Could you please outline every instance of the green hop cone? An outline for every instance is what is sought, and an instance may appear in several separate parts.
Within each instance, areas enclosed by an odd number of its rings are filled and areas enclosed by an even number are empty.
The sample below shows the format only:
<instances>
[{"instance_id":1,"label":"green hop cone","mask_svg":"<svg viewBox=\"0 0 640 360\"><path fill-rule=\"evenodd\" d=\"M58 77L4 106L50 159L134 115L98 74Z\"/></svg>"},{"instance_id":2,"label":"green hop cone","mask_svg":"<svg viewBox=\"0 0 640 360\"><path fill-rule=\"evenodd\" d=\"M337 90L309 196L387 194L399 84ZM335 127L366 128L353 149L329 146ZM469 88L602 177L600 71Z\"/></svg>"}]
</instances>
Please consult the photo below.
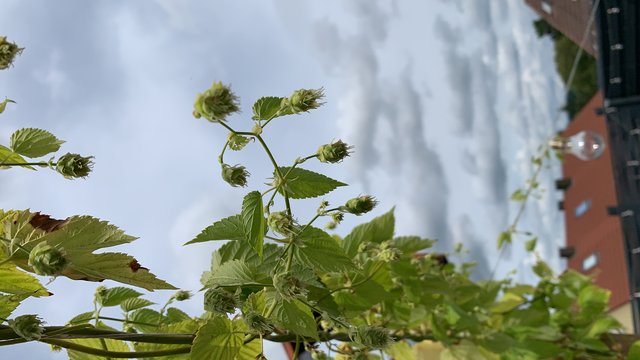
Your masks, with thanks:
<instances>
[{"instance_id":1,"label":"green hop cone","mask_svg":"<svg viewBox=\"0 0 640 360\"><path fill-rule=\"evenodd\" d=\"M247 137L230 132L228 136L228 145L231 150L238 151L243 149L249 141Z\"/></svg>"},{"instance_id":2,"label":"green hop cone","mask_svg":"<svg viewBox=\"0 0 640 360\"><path fill-rule=\"evenodd\" d=\"M222 168L222 176L223 180L230 184L231 186L236 187L245 187L247 184L247 180L250 174L244 166L238 166L240 165L231 166L223 163Z\"/></svg>"},{"instance_id":3,"label":"green hop cone","mask_svg":"<svg viewBox=\"0 0 640 360\"><path fill-rule=\"evenodd\" d=\"M319 107L323 104L320 100L324 97L324 91L321 87L320 89L301 89L294 91L292 95L288 98L283 99L283 103L281 105L281 110L284 106L284 108L289 107L290 111L294 113L305 112L315 109Z\"/></svg>"},{"instance_id":4,"label":"green hop cone","mask_svg":"<svg viewBox=\"0 0 640 360\"><path fill-rule=\"evenodd\" d=\"M214 288L206 291L204 297L204 309L211 312L218 313L222 314L233 313L238 305L236 297L232 294L222 289L218 288Z\"/></svg>"},{"instance_id":5,"label":"green hop cone","mask_svg":"<svg viewBox=\"0 0 640 360\"><path fill-rule=\"evenodd\" d=\"M340 162L345 158L350 155L352 147L348 145L340 140L338 141L320 146L317 152L318 158L320 162L327 163L336 163Z\"/></svg>"},{"instance_id":6,"label":"green hop cone","mask_svg":"<svg viewBox=\"0 0 640 360\"><path fill-rule=\"evenodd\" d=\"M8 321L8 324L15 333L26 340L30 341L35 340L41 339L44 329L42 325L43 324L42 320L35 315L22 315Z\"/></svg>"},{"instance_id":7,"label":"green hop cone","mask_svg":"<svg viewBox=\"0 0 640 360\"><path fill-rule=\"evenodd\" d=\"M274 327L269 322L267 318L253 311L249 311L249 312L243 315L243 319L246 325L252 330L260 334L266 335L274 331Z\"/></svg>"},{"instance_id":8,"label":"green hop cone","mask_svg":"<svg viewBox=\"0 0 640 360\"><path fill-rule=\"evenodd\" d=\"M67 153L59 158L55 166L55 170L66 178L69 179L80 178L84 178L89 175L93 167L93 156L85 157L81 156L78 154Z\"/></svg>"},{"instance_id":9,"label":"green hop cone","mask_svg":"<svg viewBox=\"0 0 640 360\"><path fill-rule=\"evenodd\" d=\"M374 349L383 349L390 345L393 341L389 333L386 329L380 327L374 326L358 326L355 332L352 336L354 342L357 344L367 348Z\"/></svg>"},{"instance_id":10,"label":"green hop cone","mask_svg":"<svg viewBox=\"0 0 640 360\"><path fill-rule=\"evenodd\" d=\"M364 195L350 200L343 206L340 209L343 211L351 213L351 214L360 215L364 214L372 210L377 204L377 200L373 197L368 195Z\"/></svg>"},{"instance_id":11,"label":"green hop cone","mask_svg":"<svg viewBox=\"0 0 640 360\"><path fill-rule=\"evenodd\" d=\"M191 292L183 290L179 290L172 295L172 298L176 300L177 301L184 301L190 299L192 295Z\"/></svg>"},{"instance_id":12,"label":"green hop cone","mask_svg":"<svg viewBox=\"0 0 640 360\"><path fill-rule=\"evenodd\" d=\"M285 272L274 275L273 282L275 290L285 299L288 300L292 300L299 297L303 297L307 295L308 291L304 286L304 284L294 275L290 272Z\"/></svg>"},{"instance_id":13,"label":"green hop cone","mask_svg":"<svg viewBox=\"0 0 640 360\"><path fill-rule=\"evenodd\" d=\"M204 92L197 95L194 105L194 109L193 114L195 118L203 117L212 122L224 121L228 115L239 111L239 105L238 98L231 90L229 86L225 86L220 82L214 82L211 87Z\"/></svg>"},{"instance_id":14,"label":"green hop cone","mask_svg":"<svg viewBox=\"0 0 640 360\"><path fill-rule=\"evenodd\" d=\"M50 245L45 242L41 242L32 249L29 254L28 264L36 274L46 276L55 276L61 273L67 265L68 263L63 250Z\"/></svg>"},{"instance_id":15,"label":"green hop cone","mask_svg":"<svg viewBox=\"0 0 640 360\"><path fill-rule=\"evenodd\" d=\"M15 43L11 43L7 41L6 37L0 37L0 71L8 68L12 65L15 58L18 55L22 52L23 48L19 48Z\"/></svg>"},{"instance_id":16,"label":"green hop cone","mask_svg":"<svg viewBox=\"0 0 640 360\"><path fill-rule=\"evenodd\" d=\"M296 227L295 223L292 217L285 211L275 212L270 213L267 220L267 224L270 229L275 232L283 235L287 236L291 235L294 231Z\"/></svg>"}]
</instances>

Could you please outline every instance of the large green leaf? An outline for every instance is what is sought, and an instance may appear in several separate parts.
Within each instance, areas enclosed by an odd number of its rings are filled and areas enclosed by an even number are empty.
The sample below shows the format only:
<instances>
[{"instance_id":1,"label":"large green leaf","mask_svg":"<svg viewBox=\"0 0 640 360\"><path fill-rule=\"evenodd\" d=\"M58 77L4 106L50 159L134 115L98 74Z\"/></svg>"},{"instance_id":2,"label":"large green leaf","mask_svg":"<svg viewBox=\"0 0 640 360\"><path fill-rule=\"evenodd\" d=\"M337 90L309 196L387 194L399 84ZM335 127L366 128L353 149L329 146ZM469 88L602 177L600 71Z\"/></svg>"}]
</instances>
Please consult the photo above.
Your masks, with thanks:
<instances>
[{"instance_id":1,"label":"large green leaf","mask_svg":"<svg viewBox=\"0 0 640 360\"><path fill-rule=\"evenodd\" d=\"M105 307L117 306L123 303L126 299L137 298L143 294L131 288L123 287L112 287L114 288L109 288L104 291L99 298L101 305Z\"/></svg>"},{"instance_id":2,"label":"large green leaf","mask_svg":"<svg viewBox=\"0 0 640 360\"><path fill-rule=\"evenodd\" d=\"M125 312L127 312L135 310L149 306L155 304L149 300L142 298L134 297L125 300L120 303L120 305L121 309Z\"/></svg>"},{"instance_id":3,"label":"large green leaf","mask_svg":"<svg viewBox=\"0 0 640 360\"><path fill-rule=\"evenodd\" d=\"M5 319L9 317L12 312L19 306L21 301L25 298L24 296L14 295L6 295L0 294L0 317Z\"/></svg>"},{"instance_id":4,"label":"large green leaf","mask_svg":"<svg viewBox=\"0 0 640 360\"><path fill-rule=\"evenodd\" d=\"M120 340L108 339L70 339L65 341L67 341L75 343L81 345L93 348L103 350L106 346L106 350L117 352L128 352L132 350L129 347L126 342ZM70 360L97 360L104 359L106 358L77 351L71 350L66 350Z\"/></svg>"},{"instance_id":5,"label":"large green leaf","mask_svg":"<svg viewBox=\"0 0 640 360\"><path fill-rule=\"evenodd\" d=\"M240 260L231 260L221 265L212 271L206 285L210 287L219 286L239 286L257 283L255 270L251 269L247 264ZM266 282L264 285L268 285Z\"/></svg>"},{"instance_id":6,"label":"large green leaf","mask_svg":"<svg viewBox=\"0 0 640 360\"><path fill-rule=\"evenodd\" d=\"M280 167L279 169L283 176L288 173L284 187L284 189L289 196L294 199L300 199L318 197L326 194L341 186L346 186L346 184L317 173L297 167L292 169L289 167ZM283 189L282 187L277 190L283 195ZM277 173L273 175L277 178Z\"/></svg>"},{"instance_id":7,"label":"large green leaf","mask_svg":"<svg viewBox=\"0 0 640 360\"><path fill-rule=\"evenodd\" d=\"M225 316L217 316L210 319L202 326L198 330L192 346L191 355L191 359L198 360L234 360L236 356L239 352L243 344L244 332L238 330L233 322Z\"/></svg>"},{"instance_id":8,"label":"large green leaf","mask_svg":"<svg viewBox=\"0 0 640 360\"><path fill-rule=\"evenodd\" d=\"M262 351L262 339L256 339L246 344L243 345L238 353L235 358L235 360L253 360L257 359L257 357Z\"/></svg>"},{"instance_id":9,"label":"large green leaf","mask_svg":"<svg viewBox=\"0 0 640 360\"><path fill-rule=\"evenodd\" d=\"M228 217L218 221L206 228L192 240L185 244L189 244L208 241L221 240L241 240L245 239L244 229L241 215L233 215L235 216Z\"/></svg>"},{"instance_id":10,"label":"large green leaf","mask_svg":"<svg viewBox=\"0 0 640 360\"><path fill-rule=\"evenodd\" d=\"M60 146L64 141L58 139L51 133L45 130L33 128L24 128L18 130L11 135L10 146L18 154L31 158L41 157L59 150Z\"/></svg>"},{"instance_id":11,"label":"large green leaf","mask_svg":"<svg viewBox=\"0 0 640 360\"><path fill-rule=\"evenodd\" d=\"M283 251L282 247L272 244L264 244L262 258L247 242L237 242L228 242L222 246L212 254L212 271L229 261L234 260L241 260L249 266L256 269L258 273L269 274L279 259Z\"/></svg>"},{"instance_id":12,"label":"large green leaf","mask_svg":"<svg viewBox=\"0 0 640 360\"><path fill-rule=\"evenodd\" d=\"M244 197L241 215L245 238L257 253L262 257L263 242L264 244L265 222L263 205L261 193L257 191L252 191Z\"/></svg>"},{"instance_id":13,"label":"large green leaf","mask_svg":"<svg viewBox=\"0 0 640 360\"><path fill-rule=\"evenodd\" d=\"M25 297L32 296L38 297L45 296L49 296L50 294L39 281L37 278L27 273L16 268L15 264L8 262L0 265L0 293L6 293L25 296Z\"/></svg>"},{"instance_id":14,"label":"large green leaf","mask_svg":"<svg viewBox=\"0 0 640 360\"><path fill-rule=\"evenodd\" d=\"M10 149L4 146L0 145L0 168L7 168L2 164L23 164L27 162L24 158ZM33 166L21 166L23 167L34 170Z\"/></svg>"},{"instance_id":15,"label":"large green leaf","mask_svg":"<svg viewBox=\"0 0 640 360\"><path fill-rule=\"evenodd\" d=\"M317 328L316 323L310 308L299 300L288 301L281 298L274 292L266 292L267 302L267 307L271 307L275 301L274 310L270 317L275 323L297 335L318 339Z\"/></svg>"},{"instance_id":16,"label":"large green leaf","mask_svg":"<svg viewBox=\"0 0 640 360\"><path fill-rule=\"evenodd\" d=\"M295 257L301 263L313 269L317 269L324 272L336 272L348 269L353 266L351 260L346 256L336 240L327 233L320 229L308 226L299 236L301 243L295 247Z\"/></svg>"},{"instance_id":17,"label":"large green leaf","mask_svg":"<svg viewBox=\"0 0 640 360\"><path fill-rule=\"evenodd\" d=\"M131 312L129 319L133 327L139 331L144 332L150 332L154 333L159 331L159 325L162 323L163 319L162 315L157 311L150 309L146 308L142 308Z\"/></svg>"},{"instance_id":18,"label":"large green leaf","mask_svg":"<svg viewBox=\"0 0 640 360\"><path fill-rule=\"evenodd\" d=\"M152 332L156 333L177 334L195 334L199 326L198 322L190 319L185 319L185 320L155 328ZM136 351L154 351L175 349L179 348L183 348L188 345L178 344L162 344L152 343L134 342L133 344ZM190 354L179 354L175 355L149 358L143 358L140 360L155 360L159 359L164 360L186 360L191 358Z\"/></svg>"},{"instance_id":19,"label":"large green leaf","mask_svg":"<svg viewBox=\"0 0 640 360\"><path fill-rule=\"evenodd\" d=\"M426 249L431 247L435 244L435 240L428 239L424 239L417 236L401 236L393 239L394 246L400 250L403 255L412 256L415 252Z\"/></svg>"},{"instance_id":20,"label":"large green leaf","mask_svg":"<svg viewBox=\"0 0 640 360\"><path fill-rule=\"evenodd\" d=\"M394 231L395 220L393 207L390 211L383 215L375 218L369 222L358 226L353 229L350 234L345 237L342 244L344 250L347 256L351 257L355 256L358 251L359 246L364 242L369 242L380 243L386 240L392 239Z\"/></svg>"},{"instance_id":21,"label":"large green leaf","mask_svg":"<svg viewBox=\"0 0 640 360\"><path fill-rule=\"evenodd\" d=\"M281 108L282 101L286 98L280 97L262 97L255 102L253 106L253 113L252 120L269 120L276 117L292 114L291 108L286 106Z\"/></svg>"},{"instance_id":22,"label":"large green leaf","mask_svg":"<svg viewBox=\"0 0 640 360\"><path fill-rule=\"evenodd\" d=\"M494 313L504 313L512 310L516 308L525 302L524 298L516 294L510 292L506 292L500 301L495 304L490 310Z\"/></svg>"}]
</instances>

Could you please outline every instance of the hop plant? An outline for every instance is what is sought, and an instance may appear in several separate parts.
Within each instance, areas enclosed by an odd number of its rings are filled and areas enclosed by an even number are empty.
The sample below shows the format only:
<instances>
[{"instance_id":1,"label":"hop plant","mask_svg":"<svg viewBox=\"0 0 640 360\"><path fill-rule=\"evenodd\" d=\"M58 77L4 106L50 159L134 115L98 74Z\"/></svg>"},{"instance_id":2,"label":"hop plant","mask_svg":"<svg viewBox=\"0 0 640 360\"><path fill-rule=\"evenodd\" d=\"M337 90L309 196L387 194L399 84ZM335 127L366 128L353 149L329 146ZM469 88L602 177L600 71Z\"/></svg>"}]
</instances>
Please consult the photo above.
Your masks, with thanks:
<instances>
[{"instance_id":1,"label":"hop plant","mask_svg":"<svg viewBox=\"0 0 640 360\"><path fill-rule=\"evenodd\" d=\"M14 319L8 321L8 324L15 333L26 340L30 341L35 340L40 340L44 331L43 324L42 320L35 315L23 315L19 316Z\"/></svg>"},{"instance_id":2,"label":"hop plant","mask_svg":"<svg viewBox=\"0 0 640 360\"><path fill-rule=\"evenodd\" d=\"M247 181L250 174L244 166L237 165L231 166L223 163L222 168L222 176L223 180L230 184L231 186L236 187L244 187L247 185Z\"/></svg>"},{"instance_id":3,"label":"hop plant","mask_svg":"<svg viewBox=\"0 0 640 360\"><path fill-rule=\"evenodd\" d=\"M63 250L50 245L45 242L41 242L32 249L29 254L28 264L36 274L46 276L56 276L66 267L68 263Z\"/></svg>"},{"instance_id":4,"label":"hop plant","mask_svg":"<svg viewBox=\"0 0 640 360\"><path fill-rule=\"evenodd\" d=\"M246 325L252 330L260 334L267 334L273 332L274 328L269 322L267 318L253 311L249 311L248 313L244 314L243 319Z\"/></svg>"},{"instance_id":5,"label":"hop plant","mask_svg":"<svg viewBox=\"0 0 640 360\"><path fill-rule=\"evenodd\" d=\"M292 113L307 112L314 109L320 107L323 103L319 101L324 97L324 91L321 87L320 89L301 89L294 91L292 95L288 98L283 99L283 103L280 107L289 107Z\"/></svg>"},{"instance_id":6,"label":"hop plant","mask_svg":"<svg viewBox=\"0 0 640 360\"><path fill-rule=\"evenodd\" d=\"M172 298L176 300L177 301L184 301L190 299L192 295L191 292L183 290L179 290L172 295Z\"/></svg>"},{"instance_id":7,"label":"hop plant","mask_svg":"<svg viewBox=\"0 0 640 360\"><path fill-rule=\"evenodd\" d=\"M0 71L8 68L12 65L15 58L18 55L22 52L23 48L18 47L15 43L8 42L6 37L0 37Z\"/></svg>"},{"instance_id":8,"label":"hop plant","mask_svg":"<svg viewBox=\"0 0 640 360\"><path fill-rule=\"evenodd\" d=\"M373 197L368 195L363 195L365 196L360 196L356 198L351 199L347 201L345 205L341 207L341 210L353 214L358 215L358 216L366 213L372 210L377 204L377 200Z\"/></svg>"},{"instance_id":9,"label":"hop plant","mask_svg":"<svg viewBox=\"0 0 640 360\"><path fill-rule=\"evenodd\" d=\"M393 341L389 333L386 329L380 327L374 326L360 326L355 329L352 337L353 341L358 344L364 347L372 349L383 349L390 345Z\"/></svg>"},{"instance_id":10,"label":"hop plant","mask_svg":"<svg viewBox=\"0 0 640 360\"><path fill-rule=\"evenodd\" d=\"M214 288L206 291L204 297L204 309L211 312L224 314L229 313L233 313L238 305L236 297L232 294L222 289L218 288Z\"/></svg>"},{"instance_id":11,"label":"hop plant","mask_svg":"<svg viewBox=\"0 0 640 360\"><path fill-rule=\"evenodd\" d=\"M340 162L345 158L350 155L352 147L348 145L340 140L338 141L323 145L318 148L317 155L320 162L327 163L336 163Z\"/></svg>"},{"instance_id":12,"label":"hop plant","mask_svg":"<svg viewBox=\"0 0 640 360\"><path fill-rule=\"evenodd\" d=\"M230 149L237 151L242 150L250 140L247 137L230 132L228 136L228 145Z\"/></svg>"},{"instance_id":13,"label":"hop plant","mask_svg":"<svg viewBox=\"0 0 640 360\"><path fill-rule=\"evenodd\" d=\"M213 82L212 86L204 92L197 95L194 105L194 109L193 114L195 118L203 117L212 122L224 121L229 114L240 111L238 98L231 90L229 86L225 86L220 82Z\"/></svg>"},{"instance_id":14,"label":"hop plant","mask_svg":"<svg viewBox=\"0 0 640 360\"><path fill-rule=\"evenodd\" d=\"M59 158L55 166L56 171L61 174L68 179L80 178L84 178L89 175L93 167L93 156L85 157L78 154L67 153Z\"/></svg>"},{"instance_id":15,"label":"hop plant","mask_svg":"<svg viewBox=\"0 0 640 360\"><path fill-rule=\"evenodd\" d=\"M267 222L269 228L273 231L282 235L287 236L291 235L295 229L295 223L292 217L285 211L279 212L273 212L269 214Z\"/></svg>"},{"instance_id":16,"label":"hop plant","mask_svg":"<svg viewBox=\"0 0 640 360\"><path fill-rule=\"evenodd\" d=\"M283 298L288 300L292 300L299 297L303 297L307 295L308 291L304 286L304 284L294 275L290 272L283 272L275 275L273 279L273 283L276 290Z\"/></svg>"}]
</instances>

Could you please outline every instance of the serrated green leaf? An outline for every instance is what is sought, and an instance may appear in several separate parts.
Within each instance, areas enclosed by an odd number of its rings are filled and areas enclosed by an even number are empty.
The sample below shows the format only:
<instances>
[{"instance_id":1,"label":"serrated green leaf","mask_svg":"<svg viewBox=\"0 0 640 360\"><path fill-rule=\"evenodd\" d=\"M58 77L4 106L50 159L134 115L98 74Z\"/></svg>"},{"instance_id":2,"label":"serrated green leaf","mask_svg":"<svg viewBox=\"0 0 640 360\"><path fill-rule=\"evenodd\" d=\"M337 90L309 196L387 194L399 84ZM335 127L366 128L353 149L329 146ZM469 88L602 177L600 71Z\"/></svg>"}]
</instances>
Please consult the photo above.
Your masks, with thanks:
<instances>
[{"instance_id":1,"label":"serrated green leaf","mask_svg":"<svg viewBox=\"0 0 640 360\"><path fill-rule=\"evenodd\" d=\"M235 216L228 217L218 221L204 229L203 231L192 240L186 243L184 245L201 242L220 240L241 240L245 239L244 229L241 215L233 215Z\"/></svg>"},{"instance_id":2,"label":"serrated green leaf","mask_svg":"<svg viewBox=\"0 0 640 360\"><path fill-rule=\"evenodd\" d=\"M244 335L242 331L239 331L231 320L222 316L217 316L208 320L203 326L199 328L194 339L191 354L191 359L204 360L234 360L242 347Z\"/></svg>"},{"instance_id":3,"label":"serrated green leaf","mask_svg":"<svg viewBox=\"0 0 640 360\"><path fill-rule=\"evenodd\" d=\"M155 333L176 334L195 334L199 326L198 322L191 319L173 323L156 328L152 331ZM175 349L179 348L183 348L188 345L178 344L162 344L152 343L134 342L133 344L136 351L154 351ZM142 358L139 360L155 360L159 359L166 360L186 360L191 359L190 354L179 354L175 355L149 358Z\"/></svg>"},{"instance_id":4,"label":"serrated green leaf","mask_svg":"<svg viewBox=\"0 0 640 360\"><path fill-rule=\"evenodd\" d=\"M21 301L25 298L24 296L12 295L8 295L0 294L0 317L5 319L9 317L14 310L19 306Z\"/></svg>"},{"instance_id":5,"label":"serrated green leaf","mask_svg":"<svg viewBox=\"0 0 640 360\"><path fill-rule=\"evenodd\" d=\"M212 270L208 284L209 287L222 286L239 286L257 283L255 271L252 269L245 263L240 260L232 260L227 262L226 262L219 267Z\"/></svg>"},{"instance_id":6,"label":"serrated green leaf","mask_svg":"<svg viewBox=\"0 0 640 360\"><path fill-rule=\"evenodd\" d=\"M336 272L349 269L353 267L351 260L346 256L336 240L327 233L322 230L309 226L298 236L302 243L295 247L295 257L300 263L323 272Z\"/></svg>"},{"instance_id":7,"label":"serrated green leaf","mask_svg":"<svg viewBox=\"0 0 640 360\"><path fill-rule=\"evenodd\" d=\"M103 350L107 350L117 352L127 352L132 351L125 341L110 339L69 339L65 341L68 341L77 344L97 349ZM103 359L105 358L77 351L71 350L66 350L70 360L96 360Z\"/></svg>"},{"instance_id":8,"label":"serrated green leaf","mask_svg":"<svg viewBox=\"0 0 640 360\"><path fill-rule=\"evenodd\" d=\"M0 292L24 296L26 297L31 296L38 297L51 295L44 287L37 278L27 273L16 268L16 267L12 262L8 262L0 265Z\"/></svg>"},{"instance_id":9,"label":"serrated green leaf","mask_svg":"<svg viewBox=\"0 0 640 360\"><path fill-rule=\"evenodd\" d=\"M124 300L120 305L121 309L125 312L127 312L135 310L149 306L155 304L155 303L143 298L135 297Z\"/></svg>"},{"instance_id":10,"label":"serrated green leaf","mask_svg":"<svg viewBox=\"0 0 640 360\"><path fill-rule=\"evenodd\" d=\"M341 186L348 186L346 184L317 173L297 167L292 169L289 167L280 167L280 172L284 175L288 173L284 189L291 199L300 199L311 198L321 196L326 194ZM283 187L282 187L277 190L282 194L284 194ZM279 176L275 172L274 177Z\"/></svg>"},{"instance_id":11,"label":"serrated green leaf","mask_svg":"<svg viewBox=\"0 0 640 360\"><path fill-rule=\"evenodd\" d=\"M536 262L536 263L533 267L533 269L534 273L538 275L541 278L548 278L553 276L553 272L549 266L544 261L540 260Z\"/></svg>"},{"instance_id":12,"label":"serrated green leaf","mask_svg":"<svg viewBox=\"0 0 640 360\"><path fill-rule=\"evenodd\" d=\"M79 314L75 316L67 322L67 324L72 325L87 323L95 319L95 314L92 310L88 312L84 312Z\"/></svg>"},{"instance_id":13,"label":"serrated green leaf","mask_svg":"<svg viewBox=\"0 0 640 360\"><path fill-rule=\"evenodd\" d=\"M1 114L5 111L7 103L14 103L16 102L10 99L6 98L1 102L0 103L0 114Z\"/></svg>"},{"instance_id":14,"label":"serrated green leaf","mask_svg":"<svg viewBox=\"0 0 640 360\"><path fill-rule=\"evenodd\" d=\"M186 313L181 310L174 307L169 307L166 311L166 322L169 323L177 323L185 321L191 320L191 317Z\"/></svg>"},{"instance_id":15,"label":"serrated green leaf","mask_svg":"<svg viewBox=\"0 0 640 360\"><path fill-rule=\"evenodd\" d=\"M422 250L432 247L436 242L436 240L426 239L421 238L417 236L403 236L401 237L397 237L393 239L394 246L404 254L404 255L411 256L416 252Z\"/></svg>"},{"instance_id":16,"label":"serrated green leaf","mask_svg":"<svg viewBox=\"0 0 640 360\"><path fill-rule=\"evenodd\" d=\"M4 146L0 145L0 168L8 168L7 166L3 166L3 164L23 164L27 162L24 158L10 149ZM21 167L30 169L35 170L32 166L21 166Z\"/></svg>"},{"instance_id":17,"label":"serrated green leaf","mask_svg":"<svg viewBox=\"0 0 640 360\"><path fill-rule=\"evenodd\" d=\"M235 358L235 360L253 360L257 359L257 355L259 355L262 351L262 339L256 339L246 344L243 345L238 353Z\"/></svg>"},{"instance_id":18,"label":"serrated green leaf","mask_svg":"<svg viewBox=\"0 0 640 360\"><path fill-rule=\"evenodd\" d=\"M262 257L258 256L257 252L246 242L229 242L222 246L212 254L212 271L228 261L234 260L238 260L242 261L252 268L256 269L258 273L269 274L282 254L283 247L273 244L264 244Z\"/></svg>"},{"instance_id":19,"label":"serrated green leaf","mask_svg":"<svg viewBox=\"0 0 640 360\"><path fill-rule=\"evenodd\" d=\"M275 323L297 335L318 339L317 328L316 323L310 308L300 301L295 299L291 301L284 300L275 294L275 292L266 292L266 303L269 308L275 303L274 310L270 317Z\"/></svg>"},{"instance_id":20,"label":"serrated green leaf","mask_svg":"<svg viewBox=\"0 0 640 360\"><path fill-rule=\"evenodd\" d=\"M611 330L623 328L620 322L614 318L609 316L607 316L599 319L592 323L586 335L587 337L594 338L598 337L603 334L611 331Z\"/></svg>"},{"instance_id":21,"label":"serrated green leaf","mask_svg":"<svg viewBox=\"0 0 640 360\"><path fill-rule=\"evenodd\" d=\"M102 253L100 254L83 254L79 256L69 256L70 263L62 274L68 277L93 281L99 281L102 279L109 279L123 283L143 288L150 291L158 289L177 289L176 287L158 278L147 269L140 266L134 258L128 255L121 253Z\"/></svg>"},{"instance_id":22,"label":"serrated green leaf","mask_svg":"<svg viewBox=\"0 0 640 360\"><path fill-rule=\"evenodd\" d=\"M537 237L533 237L533 238L525 242L525 247L526 251L530 252L534 251L535 247L536 247L538 238Z\"/></svg>"},{"instance_id":23,"label":"serrated green leaf","mask_svg":"<svg viewBox=\"0 0 640 360\"><path fill-rule=\"evenodd\" d=\"M393 236L395 223L394 209L393 207L390 211L378 217L367 223L356 226L349 235L347 235L343 241L342 246L347 256L351 257L355 256L358 251L359 246L364 242L380 243L387 240L391 240Z\"/></svg>"},{"instance_id":24,"label":"serrated green leaf","mask_svg":"<svg viewBox=\"0 0 640 360\"><path fill-rule=\"evenodd\" d=\"M58 151L61 145L65 141L60 140L48 131L34 128L24 128L18 130L11 135L10 146L13 151L21 155L31 158L41 157L54 152Z\"/></svg>"},{"instance_id":25,"label":"serrated green leaf","mask_svg":"<svg viewBox=\"0 0 640 360\"><path fill-rule=\"evenodd\" d=\"M151 309L145 308L141 308L130 313L129 321L131 321L131 325L137 330L143 332L148 332L153 333L159 331L159 324L162 324L163 318L159 312Z\"/></svg>"},{"instance_id":26,"label":"serrated green leaf","mask_svg":"<svg viewBox=\"0 0 640 360\"><path fill-rule=\"evenodd\" d=\"M608 306L609 298L611 293L610 291L599 287L595 285L589 285L581 290L578 296L578 300L577 301L582 313L590 317L594 317L605 312Z\"/></svg>"},{"instance_id":27,"label":"serrated green leaf","mask_svg":"<svg viewBox=\"0 0 640 360\"><path fill-rule=\"evenodd\" d=\"M261 194L257 191L252 191L244 197L242 207L241 216L245 238L261 258L263 248L265 228L265 223L263 203Z\"/></svg>"},{"instance_id":28,"label":"serrated green leaf","mask_svg":"<svg viewBox=\"0 0 640 360\"><path fill-rule=\"evenodd\" d=\"M276 117L293 114L290 109L290 107L281 108L282 101L286 98L282 97L262 97L255 102L253 106L253 113L252 120L269 120Z\"/></svg>"},{"instance_id":29,"label":"serrated green leaf","mask_svg":"<svg viewBox=\"0 0 640 360\"><path fill-rule=\"evenodd\" d=\"M138 297L143 294L131 288L123 287L113 287L105 290L101 297L98 298L102 306L105 307L117 306L121 304L125 300Z\"/></svg>"},{"instance_id":30,"label":"serrated green leaf","mask_svg":"<svg viewBox=\"0 0 640 360\"><path fill-rule=\"evenodd\" d=\"M525 302L524 298L511 292L507 292L490 310L494 313L504 313L512 310L516 308Z\"/></svg>"}]
</instances>

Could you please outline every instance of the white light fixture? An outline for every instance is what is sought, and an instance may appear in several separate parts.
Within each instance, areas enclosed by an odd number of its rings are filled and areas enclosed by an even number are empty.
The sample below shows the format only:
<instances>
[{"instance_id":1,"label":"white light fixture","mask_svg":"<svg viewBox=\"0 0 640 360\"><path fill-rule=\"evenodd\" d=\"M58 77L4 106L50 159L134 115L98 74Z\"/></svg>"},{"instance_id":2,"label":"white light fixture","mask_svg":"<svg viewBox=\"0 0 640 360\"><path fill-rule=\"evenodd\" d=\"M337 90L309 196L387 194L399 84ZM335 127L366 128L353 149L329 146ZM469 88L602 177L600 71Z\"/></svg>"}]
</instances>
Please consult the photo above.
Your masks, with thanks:
<instances>
[{"instance_id":1,"label":"white light fixture","mask_svg":"<svg viewBox=\"0 0 640 360\"><path fill-rule=\"evenodd\" d=\"M557 137L549 142L550 147L560 151L564 154L570 153L582 160L595 160L601 156L605 149L605 143L603 137L596 132L589 130L584 130L570 137L565 138L561 137Z\"/></svg>"}]
</instances>

